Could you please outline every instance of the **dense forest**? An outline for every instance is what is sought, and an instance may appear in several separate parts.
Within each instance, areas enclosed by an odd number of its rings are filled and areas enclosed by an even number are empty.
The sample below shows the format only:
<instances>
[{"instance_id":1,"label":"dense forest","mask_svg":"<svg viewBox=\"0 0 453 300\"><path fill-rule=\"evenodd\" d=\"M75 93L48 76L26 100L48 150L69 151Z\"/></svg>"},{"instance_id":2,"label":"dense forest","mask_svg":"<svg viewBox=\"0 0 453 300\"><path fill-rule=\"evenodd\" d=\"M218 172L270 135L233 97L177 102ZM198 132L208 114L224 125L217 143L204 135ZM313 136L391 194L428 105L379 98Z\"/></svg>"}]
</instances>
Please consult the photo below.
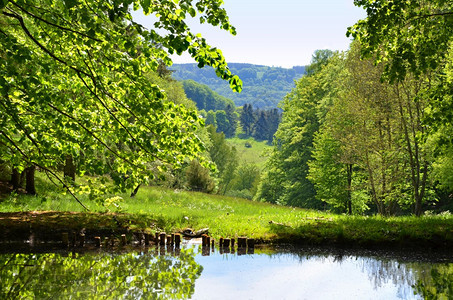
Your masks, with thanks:
<instances>
[{"instance_id":1,"label":"dense forest","mask_svg":"<svg viewBox=\"0 0 453 300\"><path fill-rule=\"evenodd\" d=\"M305 72L305 66L299 66L289 69L249 64L232 63L228 64L231 71L239 76L243 82L243 89L241 93L234 93L226 82L219 78L216 74L215 70L211 68L198 68L197 64L173 64L170 69L174 71L172 77L178 80L192 80L202 84L208 85L212 90L225 97L233 100L237 106L241 106L245 104L251 104L256 108L276 108L278 104L284 97L294 86L294 81L302 77Z\"/></svg>"},{"instance_id":2,"label":"dense forest","mask_svg":"<svg viewBox=\"0 0 453 300\"><path fill-rule=\"evenodd\" d=\"M283 101L283 118L275 137L275 148L270 158L256 198L261 200L288 205L324 209L328 208L348 214L370 212L386 215L409 213L420 215L425 209L451 209L451 171L448 167L451 163L451 140L446 141L451 129L446 123L434 118L438 114L437 99L435 103L428 95L445 85L444 78L431 73L414 75L409 74L397 81L389 83L384 80L385 64L369 59L362 60L360 54L364 47L356 40L347 53L340 53L324 50L317 51L309 68L314 70L297 82L297 86ZM435 71L449 73L449 65Z\"/></svg>"}]
</instances>

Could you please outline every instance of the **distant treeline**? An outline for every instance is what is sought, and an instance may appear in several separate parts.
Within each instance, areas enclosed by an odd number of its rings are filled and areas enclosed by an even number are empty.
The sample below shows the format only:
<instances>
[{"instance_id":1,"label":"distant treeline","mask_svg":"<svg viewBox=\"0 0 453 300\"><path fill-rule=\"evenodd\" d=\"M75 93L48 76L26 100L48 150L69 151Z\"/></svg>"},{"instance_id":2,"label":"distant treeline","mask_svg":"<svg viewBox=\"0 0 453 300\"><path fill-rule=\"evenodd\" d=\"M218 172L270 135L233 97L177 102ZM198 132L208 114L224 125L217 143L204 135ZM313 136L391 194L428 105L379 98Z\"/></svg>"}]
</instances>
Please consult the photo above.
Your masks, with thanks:
<instances>
[{"instance_id":1,"label":"distant treeline","mask_svg":"<svg viewBox=\"0 0 453 300\"><path fill-rule=\"evenodd\" d=\"M305 66L298 66L288 69L277 67L272 67L249 64L243 64L233 63L229 65L231 71L239 76L243 82L243 91L240 93L234 93L229 86L228 82L219 79L212 68L198 68L196 64L175 64L170 68L174 71L172 77L178 80L193 80L199 83L207 85L214 91L227 98L232 99L237 106L242 106L246 104L251 104L257 108L276 108L278 104L295 86L294 82L305 74ZM186 89L187 97L191 97Z\"/></svg>"},{"instance_id":2,"label":"distant treeline","mask_svg":"<svg viewBox=\"0 0 453 300\"><path fill-rule=\"evenodd\" d=\"M277 129L281 119L281 114L279 110L275 108L267 109L260 109L258 108L254 110L252 104L246 104L242 107L236 108L232 100L224 97L213 91L206 85L198 83L193 80L186 80L182 82L184 90L188 98L195 102L197 107L205 119L207 125L213 125L217 130L217 132L223 132L227 138L233 137L236 135L239 124L242 126L242 130L245 136L254 138L260 140L266 140L272 143L273 136Z\"/></svg>"},{"instance_id":3,"label":"distant treeline","mask_svg":"<svg viewBox=\"0 0 453 300\"><path fill-rule=\"evenodd\" d=\"M217 132L223 132L227 138L235 137L239 124L242 128L242 133L247 137L253 137L258 140L265 140L271 143L281 120L281 113L277 108L265 110L259 109L253 109L252 104L247 104L240 108L236 109L229 105L223 110L219 110L215 111L211 110L207 111L203 110L199 112L204 116L206 125L213 125L217 130Z\"/></svg>"}]
</instances>

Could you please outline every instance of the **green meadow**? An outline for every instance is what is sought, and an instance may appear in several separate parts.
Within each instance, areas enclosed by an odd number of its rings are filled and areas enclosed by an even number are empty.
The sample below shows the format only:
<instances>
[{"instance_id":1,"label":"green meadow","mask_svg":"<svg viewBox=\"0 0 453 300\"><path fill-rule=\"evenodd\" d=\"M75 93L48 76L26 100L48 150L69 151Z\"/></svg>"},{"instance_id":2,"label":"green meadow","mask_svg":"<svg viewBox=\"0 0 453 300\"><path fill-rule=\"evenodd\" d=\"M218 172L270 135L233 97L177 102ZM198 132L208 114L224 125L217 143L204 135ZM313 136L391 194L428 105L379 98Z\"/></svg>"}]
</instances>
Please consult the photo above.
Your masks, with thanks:
<instances>
[{"instance_id":1,"label":"green meadow","mask_svg":"<svg viewBox=\"0 0 453 300\"><path fill-rule=\"evenodd\" d=\"M227 139L228 144L236 148L239 159L243 162L251 164L255 164L261 169L263 169L267 158L272 148L266 141L258 141L251 137L245 139L237 137ZM248 144L248 147L245 145Z\"/></svg>"},{"instance_id":2,"label":"green meadow","mask_svg":"<svg viewBox=\"0 0 453 300\"><path fill-rule=\"evenodd\" d=\"M316 245L336 245L352 247L418 247L445 248L453 245L453 217L448 214L417 217L413 216L396 217L368 216L350 216L250 201L243 199L192 192L173 190L157 187L143 187L133 199L127 194L113 195L101 203L89 200L87 196L78 197L90 211L88 212L69 195L62 195L61 190L44 180L39 180L37 196L19 195L15 194L3 197L0 203L0 212L54 212L53 217L59 213L71 212L71 218L58 223L59 227L72 226L89 229L103 220L103 226L110 227L121 226L131 231L160 232L178 232L187 227L197 230L209 227L209 234L216 239L223 237L233 238L242 236L253 238L262 243L286 243ZM0 218L0 226L15 226L15 222L8 222L7 218ZM42 219L42 223L52 227L52 220Z\"/></svg>"}]
</instances>

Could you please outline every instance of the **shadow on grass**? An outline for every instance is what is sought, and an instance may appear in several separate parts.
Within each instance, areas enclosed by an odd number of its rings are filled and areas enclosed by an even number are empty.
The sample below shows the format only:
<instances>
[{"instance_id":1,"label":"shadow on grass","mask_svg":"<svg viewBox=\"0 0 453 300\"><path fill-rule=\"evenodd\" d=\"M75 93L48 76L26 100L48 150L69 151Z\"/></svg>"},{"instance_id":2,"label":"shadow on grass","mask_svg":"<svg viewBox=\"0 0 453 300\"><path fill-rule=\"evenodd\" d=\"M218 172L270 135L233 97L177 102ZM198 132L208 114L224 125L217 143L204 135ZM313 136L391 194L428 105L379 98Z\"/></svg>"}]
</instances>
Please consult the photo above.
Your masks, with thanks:
<instances>
[{"instance_id":1,"label":"shadow on grass","mask_svg":"<svg viewBox=\"0 0 453 300\"><path fill-rule=\"evenodd\" d=\"M298 244L319 245L330 245L354 247L379 247L402 248L415 247L420 248L443 249L449 248L453 246L453 219L431 218L417 218L413 217L401 218L385 218L375 217L371 218L357 217L342 217L334 220L321 219L309 220L304 220L299 226L293 227L274 224L270 224L270 232L276 235L276 239L285 242Z\"/></svg>"}]
</instances>

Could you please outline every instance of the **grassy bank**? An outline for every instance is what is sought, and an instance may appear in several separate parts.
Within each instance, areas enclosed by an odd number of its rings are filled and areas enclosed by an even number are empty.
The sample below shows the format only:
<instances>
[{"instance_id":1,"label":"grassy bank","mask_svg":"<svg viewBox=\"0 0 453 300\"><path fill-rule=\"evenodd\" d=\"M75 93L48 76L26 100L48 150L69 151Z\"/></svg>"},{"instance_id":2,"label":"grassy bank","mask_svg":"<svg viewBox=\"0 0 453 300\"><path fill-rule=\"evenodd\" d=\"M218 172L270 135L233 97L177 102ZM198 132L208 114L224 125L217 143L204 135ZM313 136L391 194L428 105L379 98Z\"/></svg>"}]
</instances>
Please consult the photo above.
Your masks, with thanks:
<instances>
[{"instance_id":1,"label":"grassy bank","mask_svg":"<svg viewBox=\"0 0 453 300\"><path fill-rule=\"evenodd\" d=\"M104 228L118 231L118 225L124 229L175 232L187 227L195 229L209 228L210 235L216 238L245 236L265 242L287 242L318 245L337 245L357 247L422 247L443 248L453 246L453 218L449 215L416 217L395 217L391 218L336 215L322 212L260 203L239 199L199 193L176 191L159 188L143 188L134 199L122 194L123 199L119 210L107 213L105 207L81 198L92 212L86 214L83 208L70 197L51 192L42 192L40 196L19 196L5 198L0 205L0 230L17 226L46 228L70 226L74 228ZM80 213L38 213L34 216L29 214L4 214L18 211L45 211L76 212Z\"/></svg>"}]
</instances>

